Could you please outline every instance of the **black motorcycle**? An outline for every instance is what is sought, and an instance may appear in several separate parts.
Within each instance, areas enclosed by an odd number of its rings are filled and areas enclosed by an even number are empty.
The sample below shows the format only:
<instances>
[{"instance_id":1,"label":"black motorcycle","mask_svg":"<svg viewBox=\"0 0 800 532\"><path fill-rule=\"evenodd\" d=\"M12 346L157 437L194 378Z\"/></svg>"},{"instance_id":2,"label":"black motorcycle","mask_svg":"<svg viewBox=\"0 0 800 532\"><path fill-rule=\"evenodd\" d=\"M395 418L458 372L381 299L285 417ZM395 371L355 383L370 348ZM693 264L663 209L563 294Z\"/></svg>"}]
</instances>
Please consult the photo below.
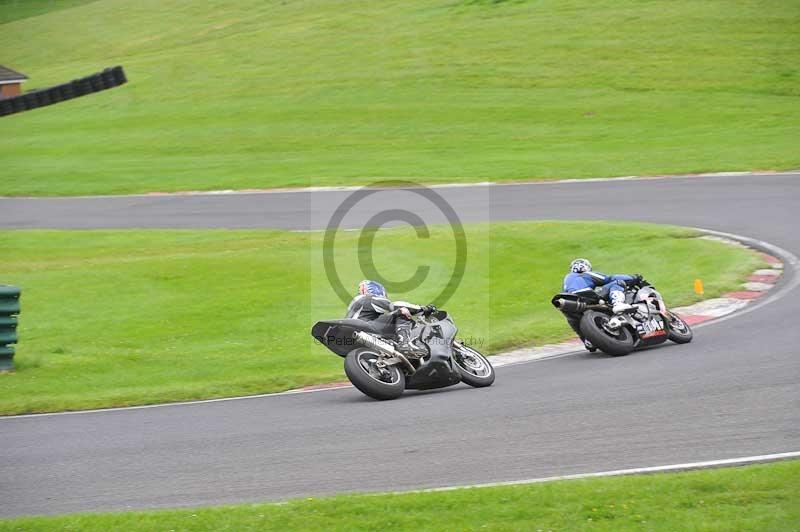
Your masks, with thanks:
<instances>
[{"instance_id":1,"label":"black motorcycle","mask_svg":"<svg viewBox=\"0 0 800 532\"><path fill-rule=\"evenodd\" d=\"M626 355L635 349L656 345L669 340L681 344L692 341L693 334L688 324L682 319L667 308L660 293L648 283L640 278L626 283L625 301L635 308L623 313L613 314L607 286L594 289L587 289L574 293L559 293L552 298L551 303L564 314L569 324L582 339L591 343L586 347L591 351L598 349L607 354L614 356Z\"/></svg>"},{"instance_id":2,"label":"black motorcycle","mask_svg":"<svg viewBox=\"0 0 800 532\"><path fill-rule=\"evenodd\" d=\"M416 321L412 330L412 342L420 352L413 354L404 354L398 351L393 338L395 313L388 313L373 321L365 321L357 319L342 319L317 322L313 327L311 333L314 338L336 354L344 358L345 373L352 384L364 394L379 400L396 399L407 389L426 390L454 385L462 381L472 387L484 387L492 385L495 379L494 369L486 357L471 347L455 339L457 329L453 321L444 310L423 313Z\"/></svg>"}]
</instances>

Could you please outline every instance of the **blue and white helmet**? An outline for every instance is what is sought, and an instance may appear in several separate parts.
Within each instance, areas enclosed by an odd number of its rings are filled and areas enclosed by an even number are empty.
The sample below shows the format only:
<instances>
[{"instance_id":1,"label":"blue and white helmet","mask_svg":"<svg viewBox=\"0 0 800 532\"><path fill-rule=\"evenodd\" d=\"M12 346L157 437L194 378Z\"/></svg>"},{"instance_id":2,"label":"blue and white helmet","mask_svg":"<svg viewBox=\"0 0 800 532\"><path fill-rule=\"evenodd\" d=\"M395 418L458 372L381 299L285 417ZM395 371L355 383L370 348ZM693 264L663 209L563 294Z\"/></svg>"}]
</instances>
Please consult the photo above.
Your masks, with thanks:
<instances>
[{"instance_id":1,"label":"blue and white helmet","mask_svg":"<svg viewBox=\"0 0 800 532\"><path fill-rule=\"evenodd\" d=\"M383 285L375 281L369 280L362 280L359 284L359 295L371 295L386 298L387 294L385 289Z\"/></svg>"},{"instance_id":2,"label":"blue and white helmet","mask_svg":"<svg viewBox=\"0 0 800 532\"><path fill-rule=\"evenodd\" d=\"M571 262L570 267L570 271L574 273L584 273L592 271L592 266L589 260L582 258L577 258Z\"/></svg>"}]
</instances>

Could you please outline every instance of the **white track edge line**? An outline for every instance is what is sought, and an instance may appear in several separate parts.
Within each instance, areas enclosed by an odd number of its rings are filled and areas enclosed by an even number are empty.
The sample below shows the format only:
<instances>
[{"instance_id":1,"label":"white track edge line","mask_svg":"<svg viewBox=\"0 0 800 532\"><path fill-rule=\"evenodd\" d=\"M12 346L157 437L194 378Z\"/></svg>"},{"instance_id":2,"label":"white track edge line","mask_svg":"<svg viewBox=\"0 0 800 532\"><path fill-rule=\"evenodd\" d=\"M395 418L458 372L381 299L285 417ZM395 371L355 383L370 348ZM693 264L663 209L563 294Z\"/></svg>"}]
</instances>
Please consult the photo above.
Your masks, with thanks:
<instances>
[{"instance_id":1,"label":"white track edge line","mask_svg":"<svg viewBox=\"0 0 800 532\"><path fill-rule=\"evenodd\" d=\"M420 183L418 187L438 189L443 188L505 187L512 186L566 184L624 181L646 181L676 179L689 179L723 177L782 177L800 174L800 169L775 172L761 172L739 171L647 176L621 176L613 177L546 179L514 182L510 181L491 181L467 183L435 183L427 185ZM31 200L56 200L130 198L146 198L150 199L201 196L230 196L276 194L343 192L359 190L369 185L284 188L264 189L242 189L198 191L155 192L145 193L112 195L54 196L0 196L0 200L13 200L18 199ZM387 178L380 179L413 182L413 178ZM401 191L404 187L398 187Z\"/></svg>"},{"instance_id":2,"label":"white track edge line","mask_svg":"<svg viewBox=\"0 0 800 532\"><path fill-rule=\"evenodd\" d=\"M157 408L175 406L182 406L231 401L253 399L277 396L282 396L318 392L322 392L335 390L352 387L349 383L336 386L332 386L328 388L302 389L288 390L285 391L252 395L228 397L200 400L192 400L177 402L163 403L144 405L137 405L122 407L100 408L96 409L53 412L13 415L0 416L0 422L9 420L38 417L99 413Z\"/></svg>"},{"instance_id":3,"label":"white track edge line","mask_svg":"<svg viewBox=\"0 0 800 532\"><path fill-rule=\"evenodd\" d=\"M692 327L697 328L707 325L715 324L751 311L780 299L800 284L800 275L795 274L800 268L800 259L787 250L767 242L735 234L694 227L686 227L697 231L738 241L751 246L754 249L760 247L774 254L784 262L784 277L788 272L787 264L792 270L792 280L788 283L781 286L762 301L748 305L729 314L697 324ZM329 388L299 389L271 393L200 400L106 408L83 410L0 416L0 422L10 420L37 417L86 414L178 406L251 399L336 390L351 387L350 383L337 386L333 386ZM504 367L547 360L580 354L585 351L579 349L571 349L562 353L555 353L538 358L516 361L500 366Z\"/></svg>"},{"instance_id":4,"label":"white track edge line","mask_svg":"<svg viewBox=\"0 0 800 532\"><path fill-rule=\"evenodd\" d=\"M719 467L772 462L796 458L800 458L800 451L724 459L657 466L626 469L537 478L521 480L465 485L458 485L426 489L389 492L393 494L412 493L421 493L451 491L462 489L484 488L523 485L556 481L618 476L635 475L664 472L687 471Z\"/></svg>"}]
</instances>

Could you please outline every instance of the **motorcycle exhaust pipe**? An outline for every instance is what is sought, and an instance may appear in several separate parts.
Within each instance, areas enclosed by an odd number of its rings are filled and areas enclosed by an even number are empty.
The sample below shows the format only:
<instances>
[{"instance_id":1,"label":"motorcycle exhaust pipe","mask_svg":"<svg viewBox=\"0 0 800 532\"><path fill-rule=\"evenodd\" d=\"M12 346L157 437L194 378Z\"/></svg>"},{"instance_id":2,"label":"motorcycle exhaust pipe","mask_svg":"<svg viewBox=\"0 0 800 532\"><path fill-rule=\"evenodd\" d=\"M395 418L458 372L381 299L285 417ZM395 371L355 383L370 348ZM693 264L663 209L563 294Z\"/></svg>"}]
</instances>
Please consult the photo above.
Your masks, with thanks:
<instances>
[{"instance_id":1,"label":"motorcycle exhaust pipe","mask_svg":"<svg viewBox=\"0 0 800 532\"><path fill-rule=\"evenodd\" d=\"M416 370L414 367L405 356L394 348L391 344L362 331L358 331L354 333L354 340L361 345L374 349L385 355L398 358L412 375Z\"/></svg>"},{"instance_id":2,"label":"motorcycle exhaust pipe","mask_svg":"<svg viewBox=\"0 0 800 532\"><path fill-rule=\"evenodd\" d=\"M580 313L586 310L586 304L580 301L568 300L560 298L555 301L556 305L562 312L571 313Z\"/></svg>"}]
</instances>

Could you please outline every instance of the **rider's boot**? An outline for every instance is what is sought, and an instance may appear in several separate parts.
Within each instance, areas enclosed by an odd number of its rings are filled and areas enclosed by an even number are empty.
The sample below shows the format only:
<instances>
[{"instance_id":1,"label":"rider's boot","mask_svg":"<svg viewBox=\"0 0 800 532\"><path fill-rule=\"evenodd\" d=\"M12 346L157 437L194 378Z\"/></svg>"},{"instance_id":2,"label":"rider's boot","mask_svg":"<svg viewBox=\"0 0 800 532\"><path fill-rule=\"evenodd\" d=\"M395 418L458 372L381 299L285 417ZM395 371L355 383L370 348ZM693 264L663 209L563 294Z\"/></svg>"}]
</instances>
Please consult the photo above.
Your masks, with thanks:
<instances>
[{"instance_id":1,"label":"rider's boot","mask_svg":"<svg viewBox=\"0 0 800 532\"><path fill-rule=\"evenodd\" d=\"M416 345L412 340L410 328L398 327L396 334L396 342L398 351L405 355L421 355L428 354L426 350Z\"/></svg>"},{"instance_id":2,"label":"rider's boot","mask_svg":"<svg viewBox=\"0 0 800 532\"><path fill-rule=\"evenodd\" d=\"M583 342L585 347L589 352L593 352L597 351L597 347L596 347L587 339L583 339Z\"/></svg>"},{"instance_id":3,"label":"rider's boot","mask_svg":"<svg viewBox=\"0 0 800 532\"><path fill-rule=\"evenodd\" d=\"M624 292L620 290L621 291L614 291L610 293L610 297L612 304L612 311L616 314L620 314L634 309L635 307L626 303L625 304L625 299Z\"/></svg>"}]
</instances>

